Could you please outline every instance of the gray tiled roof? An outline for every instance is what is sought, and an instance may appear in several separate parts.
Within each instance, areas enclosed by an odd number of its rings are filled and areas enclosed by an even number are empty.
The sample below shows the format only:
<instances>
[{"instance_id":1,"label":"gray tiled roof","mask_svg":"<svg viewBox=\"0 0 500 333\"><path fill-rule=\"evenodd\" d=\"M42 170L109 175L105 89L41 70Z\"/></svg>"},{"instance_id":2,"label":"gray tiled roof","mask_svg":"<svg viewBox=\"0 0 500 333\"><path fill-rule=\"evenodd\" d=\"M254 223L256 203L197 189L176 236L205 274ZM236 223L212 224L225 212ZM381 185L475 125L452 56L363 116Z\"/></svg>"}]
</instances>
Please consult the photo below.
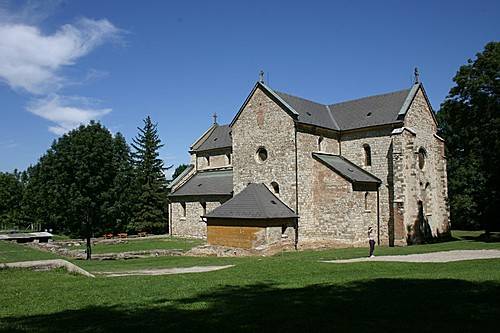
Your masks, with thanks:
<instances>
[{"instance_id":1,"label":"gray tiled roof","mask_svg":"<svg viewBox=\"0 0 500 333\"><path fill-rule=\"evenodd\" d=\"M343 156L320 153L313 153L313 157L314 157L321 162L326 165L332 168L339 173L339 174L353 183L373 183L377 184L381 183L381 180L367 171L361 168L345 158Z\"/></svg>"},{"instance_id":2,"label":"gray tiled roof","mask_svg":"<svg viewBox=\"0 0 500 333\"><path fill-rule=\"evenodd\" d=\"M229 200L206 215L209 218L223 218L246 219L280 219L297 218L296 214L270 191L264 184L257 184L251 183L246 188Z\"/></svg>"},{"instance_id":3,"label":"gray tiled roof","mask_svg":"<svg viewBox=\"0 0 500 333\"><path fill-rule=\"evenodd\" d=\"M296 111L299 113L298 122L327 128L337 130L346 130L395 123L402 121L397 117L410 94L417 89L407 89L399 91L358 99L329 105L325 105L280 92L274 92Z\"/></svg>"},{"instance_id":4,"label":"gray tiled roof","mask_svg":"<svg viewBox=\"0 0 500 333\"><path fill-rule=\"evenodd\" d=\"M228 148L232 147L231 129L229 125L216 125L208 136L204 141L199 143L196 147L193 147L193 151L201 151L212 150L217 149Z\"/></svg>"},{"instance_id":5,"label":"gray tiled roof","mask_svg":"<svg viewBox=\"0 0 500 333\"><path fill-rule=\"evenodd\" d=\"M184 178L186 174L188 174L194 167L191 163L185 170L174 179L167 185L167 188L170 189L175 186L178 182Z\"/></svg>"},{"instance_id":6,"label":"gray tiled roof","mask_svg":"<svg viewBox=\"0 0 500 333\"><path fill-rule=\"evenodd\" d=\"M298 122L322 127L338 130L340 129L329 111L327 106L308 100L294 96L284 93L275 91L277 95L278 95L289 105L296 111L299 113Z\"/></svg>"},{"instance_id":7,"label":"gray tiled roof","mask_svg":"<svg viewBox=\"0 0 500 333\"><path fill-rule=\"evenodd\" d=\"M334 117L342 130L346 130L393 123L398 122L398 115L406 99L410 92L410 88L400 91L379 95L372 96L330 105L328 105Z\"/></svg>"},{"instance_id":8,"label":"gray tiled roof","mask_svg":"<svg viewBox=\"0 0 500 333\"><path fill-rule=\"evenodd\" d=\"M215 171L206 171L197 173L184 184L169 195L169 197L198 196L209 196L232 195L233 187L233 175L232 170L219 170Z\"/></svg>"}]
</instances>

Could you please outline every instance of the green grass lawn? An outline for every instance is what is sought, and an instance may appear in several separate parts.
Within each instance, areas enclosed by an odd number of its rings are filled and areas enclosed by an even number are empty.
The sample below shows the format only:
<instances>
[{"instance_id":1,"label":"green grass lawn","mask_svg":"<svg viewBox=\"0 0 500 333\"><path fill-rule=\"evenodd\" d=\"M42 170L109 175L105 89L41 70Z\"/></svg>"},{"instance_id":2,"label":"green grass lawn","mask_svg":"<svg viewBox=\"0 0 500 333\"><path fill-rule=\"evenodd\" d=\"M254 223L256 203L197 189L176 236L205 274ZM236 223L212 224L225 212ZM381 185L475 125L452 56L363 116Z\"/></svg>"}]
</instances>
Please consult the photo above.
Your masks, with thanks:
<instances>
[{"instance_id":1,"label":"green grass lawn","mask_svg":"<svg viewBox=\"0 0 500 333\"><path fill-rule=\"evenodd\" d=\"M54 254L47 252L43 252L29 247L24 245L20 245L16 243L8 241L0 241L0 263L35 260L54 259L59 257Z\"/></svg>"},{"instance_id":2,"label":"green grass lawn","mask_svg":"<svg viewBox=\"0 0 500 333\"><path fill-rule=\"evenodd\" d=\"M122 243L101 243L95 244L92 248L92 254L109 253L113 253L135 251L162 249L175 249L185 251L203 243L203 241L194 239L186 239L171 237L167 237L163 238L143 239L124 239ZM82 245L78 247L71 247L71 249L78 249L82 250L85 249L85 245L82 241Z\"/></svg>"},{"instance_id":3,"label":"green grass lawn","mask_svg":"<svg viewBox=\"0 0 500 333\"><path fill-rule=\"evenodd\" d=\"M272 257L224 258L163 257L120 261L73 261L89 271L171 267L217 264L235 264L233 268L215 272L164 276L144 276L109 278L100 277L93 279L70 274L63 271L37 272L22 270L0 270L0 331L69 332L160 331L171 332L219 332L223 331L244 332L266 331L281 332L386 331L402 330L410 332L451 331L475 331L496 330L500 316L500 259L465 261L441 264L433 263L398 263L370 262L347 264L322 263L318 260L366 256L367 249L353 248L321 251L287 252ZM477 240L466 233L453 242L398 248L377 248L377 254L404 254L459 249L500 249L500 243L487 243ZM25 248L11 243L11 251L14 247Z\"/></svg>"}]
</instances>

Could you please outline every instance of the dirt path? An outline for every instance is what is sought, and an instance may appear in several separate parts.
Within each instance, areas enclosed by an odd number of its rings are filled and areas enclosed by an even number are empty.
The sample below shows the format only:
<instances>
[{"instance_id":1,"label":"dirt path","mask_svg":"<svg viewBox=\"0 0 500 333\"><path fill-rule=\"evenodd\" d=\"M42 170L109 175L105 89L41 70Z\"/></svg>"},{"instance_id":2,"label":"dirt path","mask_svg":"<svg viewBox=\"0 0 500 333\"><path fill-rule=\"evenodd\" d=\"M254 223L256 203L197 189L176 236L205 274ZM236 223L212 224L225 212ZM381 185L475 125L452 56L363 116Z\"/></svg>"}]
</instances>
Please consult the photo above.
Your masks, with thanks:
<instances>
[{"instance_id":1,"label":"dirt path","mask_svg":"<svg viewBox=\"0 0 500 333\"><path fill-rule=\"evenodd\" d=\"M151 276L164 275L180 274L189 273L198 273L214 271L220 270L232 267L235 265L227 265L223 266L198 266L179 268L154 269L136 270L126 271L104 272L93 272L97 275L102 275L108 277L135 276L147 275Z\"/></svg>"},{"instance_id":2,"label":"dirt path","mask_svg":"<svg viewBox=\"0 0 500 333\"><path fill-rule=\"evenodd\" d=\"M341 260L335 260L321 261L328 263L350 263L371 261L386 262L401 262L440 263L466 260L487 259L500 258L500 250L453 250L451 251L446 251L417 254L404 255L382 256L376 256L372 258L367 257Z\"/></svg>"}]
</instances>

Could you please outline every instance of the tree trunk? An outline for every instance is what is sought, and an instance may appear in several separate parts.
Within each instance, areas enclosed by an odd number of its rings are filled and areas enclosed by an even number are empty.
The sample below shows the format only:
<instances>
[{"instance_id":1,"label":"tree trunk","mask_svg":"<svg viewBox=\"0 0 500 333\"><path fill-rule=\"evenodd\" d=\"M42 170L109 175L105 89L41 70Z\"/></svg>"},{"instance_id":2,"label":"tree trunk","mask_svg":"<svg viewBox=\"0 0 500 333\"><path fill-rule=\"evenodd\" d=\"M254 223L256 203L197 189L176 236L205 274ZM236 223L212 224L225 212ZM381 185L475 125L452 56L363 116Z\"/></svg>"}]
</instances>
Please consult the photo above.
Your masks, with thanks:
<instances>
[{"instance_id":1,"label":"tree trunk","mask_svg":"<svg viewBox=\"0 0 500 333\"><path fill-rule=\"evenodd\" d=\"M91 260L91 238L89 234L86 239L86 258L87 260Z\"/></svg>"},{"instance_id":2,"label":"tree trunk","mask_svg":"<svg viewBox=\"0 0 500 333\"><path fill-rule=\"evenodd\" d=\"M91 260L91 248L92 226L92 214L89 209L87 216L87 228L86 232L87 236L86 241L86 260Z\"/></svg>"}]
</instances>

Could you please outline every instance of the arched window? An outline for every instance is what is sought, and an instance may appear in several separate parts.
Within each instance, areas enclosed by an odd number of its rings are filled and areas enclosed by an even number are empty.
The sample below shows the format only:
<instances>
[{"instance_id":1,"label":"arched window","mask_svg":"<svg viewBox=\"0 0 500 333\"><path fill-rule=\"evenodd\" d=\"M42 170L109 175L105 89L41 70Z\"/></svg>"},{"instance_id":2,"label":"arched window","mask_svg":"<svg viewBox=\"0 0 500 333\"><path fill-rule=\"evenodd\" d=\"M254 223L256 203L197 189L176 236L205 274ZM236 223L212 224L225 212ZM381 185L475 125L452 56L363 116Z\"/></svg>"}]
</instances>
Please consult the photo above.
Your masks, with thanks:
<instances>
[{"instance_id":1,"label":"arched window","mask_svg":"<svg viewBox=\"0 0 500 333\"><path fill-rule=\"evenodd\" d=\"M321 135L318 139L318 149L319 151L323 151L323 141L324 139Z\"/></svg>"},{"instance_id":2,"label":"arched window","mask_svg":"<svg viewBox=\"0 0 500 333\"><path fill-rule=\"evenodd\" d=\"M227 154L226 154L228 165L231 165L231 154L229 153Z\"/></svg>"},{"instance_id":3,"label":"arched window","mask_svg":"<svg viewBox=\"0 0 500 333\"><path fill-rule=\"evenodd\" d=\"M273 190L275 194L279 194L280 192L279 184L276 182L272 182L271 185L273 188Z\"/></svg>"},{"instance_id":4,"label":"arched window","mask_svg":"<svg viewBox=\"0 0 500 333\"><path fill-rule=\"evenodd\" d=\"M371 154L371 149L369 145L368 144L364 144L363 146L365 155L365 166L370 166L372 165Z\"/></svg>"},{"instance_id":5,"label":"arched window","mask_svg":"<svg viewBox=\"0 0 500 333\"><path fill-rule=\"evenodd\" d=\"M365 211L368 211L369 209L369 192L365 192L364 197L364 207Z\"/></svg>"},{"instance_id":6,"label":"arched window","mask_svg":"<svg viewBox=\"0 0 500 333\"><path fill-rule=\"evenodd\" d=\"M422 147L421 147L418 152L418 164L420 169L423 169L425 165L427 154L426 150Z\"/></svg>"}]
</instances>

